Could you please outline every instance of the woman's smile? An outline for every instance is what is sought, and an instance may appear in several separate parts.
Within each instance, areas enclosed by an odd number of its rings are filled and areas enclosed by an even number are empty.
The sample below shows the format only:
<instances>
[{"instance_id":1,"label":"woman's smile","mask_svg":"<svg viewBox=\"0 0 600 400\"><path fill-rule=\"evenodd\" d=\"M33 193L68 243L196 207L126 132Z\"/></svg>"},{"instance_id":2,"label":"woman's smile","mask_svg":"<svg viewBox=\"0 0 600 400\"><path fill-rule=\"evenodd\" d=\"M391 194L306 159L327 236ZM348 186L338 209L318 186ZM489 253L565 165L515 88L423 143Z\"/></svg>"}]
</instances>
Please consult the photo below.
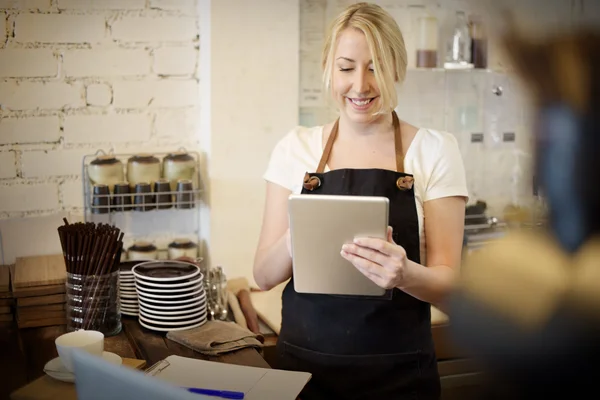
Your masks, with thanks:
<instances>
[{"instance_id":1,"label":"woman's smile","mask_svg":"<svg viewBox=\"0 0 600 400\"><path fill-rule=\"evenodd\" d=\"M354 110L359 111L365 111L372 107L376 98L377 97L363 98L354 98L346 97L347 102L351 105Z\"/></svg>"}]
</instances>

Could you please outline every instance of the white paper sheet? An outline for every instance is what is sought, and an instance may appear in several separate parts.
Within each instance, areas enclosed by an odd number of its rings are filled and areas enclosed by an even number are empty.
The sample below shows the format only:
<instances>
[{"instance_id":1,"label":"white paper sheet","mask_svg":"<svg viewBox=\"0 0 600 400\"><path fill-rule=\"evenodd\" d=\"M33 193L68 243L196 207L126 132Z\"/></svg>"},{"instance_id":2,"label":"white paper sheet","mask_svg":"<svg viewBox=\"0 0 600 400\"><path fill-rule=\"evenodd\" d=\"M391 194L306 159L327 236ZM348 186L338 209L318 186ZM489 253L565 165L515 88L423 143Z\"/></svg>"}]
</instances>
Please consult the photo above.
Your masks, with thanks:
<instances>
[{"instance_id":1,"label":"white paper sheet","mask_svg":"<svg viewBox=\"0 0 600 400\"><path fill-rule=\"evenodd\" d=\"M246 400L262 400L266 399L295 400L312 375L308 373L236 365L195 359L177 356L169 356L156 367L151 370L149 375L178 386L243 392Z\"/></svg>"}]
</instances>

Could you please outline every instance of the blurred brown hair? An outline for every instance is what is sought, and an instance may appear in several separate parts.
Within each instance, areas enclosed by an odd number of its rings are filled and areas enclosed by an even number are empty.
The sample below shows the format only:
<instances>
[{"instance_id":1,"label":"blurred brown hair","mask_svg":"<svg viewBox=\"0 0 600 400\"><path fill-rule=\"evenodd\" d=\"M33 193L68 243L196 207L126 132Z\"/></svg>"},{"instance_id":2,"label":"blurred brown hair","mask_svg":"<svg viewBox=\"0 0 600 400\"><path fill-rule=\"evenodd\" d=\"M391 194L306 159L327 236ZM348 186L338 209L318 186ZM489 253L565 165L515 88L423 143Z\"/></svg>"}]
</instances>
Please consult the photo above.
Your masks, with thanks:
<instances>
[{"instance_id":1,"label":"blurred brown hair","mask_svg":"<svg viewBox=\"0 0 600 400\"><path fill-rule=\"evenodd\" d=\"M522 79L525 85L531 92L535 105L540 108L553 103L561 103L567 105L580 114L594 113L594 108L599 106L598 101L598 96L600 92L600 32L589 28L547 35L543 38L531 38L520 33L514 24L505 36L503 41L508 55L512 60L516 72Z\"/></svg>"}]
</instances>

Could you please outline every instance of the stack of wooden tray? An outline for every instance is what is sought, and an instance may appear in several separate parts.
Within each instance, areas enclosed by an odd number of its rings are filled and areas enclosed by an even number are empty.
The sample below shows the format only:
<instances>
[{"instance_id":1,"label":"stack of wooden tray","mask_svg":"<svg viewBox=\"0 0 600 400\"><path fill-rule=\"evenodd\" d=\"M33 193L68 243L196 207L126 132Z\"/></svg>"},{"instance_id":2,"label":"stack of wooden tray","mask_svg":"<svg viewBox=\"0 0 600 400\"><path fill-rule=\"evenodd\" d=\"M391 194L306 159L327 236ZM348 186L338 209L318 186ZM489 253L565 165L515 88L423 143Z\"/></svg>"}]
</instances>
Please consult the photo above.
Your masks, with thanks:
<instances>
[{"instance_id":1,"label":"stack of wooden tray","mask_svg":"<svg viewBox=\"0 0 600 400\"><path fill-rule=\"evenodd\" d=\"M10 267L7 265L0 265L0 326L12 323L14 319L13 311L14 309L14 302L11 290L10 289Z\"/></svg>"},{"instance_id":2,"label":"stack of wooden tray","mask_svg":"<svg viewBox=\"0 0 600 400\"><path fill-rule=\"evenodd\" d=\"M66 301L65 289L66 271L63 255L49 255L45 256L23 257L17 258L11 272L11 278L12 294L16 301L16 319L19 328L27 328L66 324L66 313L65 309Z\"/></svg>"}]
</instances>

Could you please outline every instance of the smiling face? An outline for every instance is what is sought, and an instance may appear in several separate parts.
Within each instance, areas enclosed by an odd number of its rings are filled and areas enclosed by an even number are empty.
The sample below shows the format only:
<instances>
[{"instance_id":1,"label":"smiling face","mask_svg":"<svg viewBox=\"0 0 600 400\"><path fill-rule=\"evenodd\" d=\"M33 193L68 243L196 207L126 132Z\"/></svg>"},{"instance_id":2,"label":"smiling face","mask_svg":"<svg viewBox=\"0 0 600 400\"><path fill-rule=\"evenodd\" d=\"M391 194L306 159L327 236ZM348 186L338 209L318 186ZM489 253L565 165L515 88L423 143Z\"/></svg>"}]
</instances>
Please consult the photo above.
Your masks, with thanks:
<instances>
[{"instance_id":1,"label":"smiling face","mask_svg":"<svg viewBox=\"0 0 600 400\"><path fill-rule=\"evenodd\" d=\"M322 53L323 82L325 90L330 94L340 110L340 118L353 123L373 123L388 114L397 106L397 98L396 85L403 83L406 73L407 56L403 36L394 18L381 7L375 4L361 2L349 6L335 18L328 30Z\"/></svg>"},{"instance_id":2,"label":"smiling face","mask_svg":"<svg viewBox=\"0 0 600 400\"><path fill-rule=\"evenodd\" d=\"M376 81L373 62L368 44L364 34L359 29L348 28L341 32L339 37L334 55L334 61L332 75L332 94L340 108L340 112L351 121L357 123L363 123L372 122L381 115L373 115L380 109L380 92Z\"/></svg>"}]
</instances>

